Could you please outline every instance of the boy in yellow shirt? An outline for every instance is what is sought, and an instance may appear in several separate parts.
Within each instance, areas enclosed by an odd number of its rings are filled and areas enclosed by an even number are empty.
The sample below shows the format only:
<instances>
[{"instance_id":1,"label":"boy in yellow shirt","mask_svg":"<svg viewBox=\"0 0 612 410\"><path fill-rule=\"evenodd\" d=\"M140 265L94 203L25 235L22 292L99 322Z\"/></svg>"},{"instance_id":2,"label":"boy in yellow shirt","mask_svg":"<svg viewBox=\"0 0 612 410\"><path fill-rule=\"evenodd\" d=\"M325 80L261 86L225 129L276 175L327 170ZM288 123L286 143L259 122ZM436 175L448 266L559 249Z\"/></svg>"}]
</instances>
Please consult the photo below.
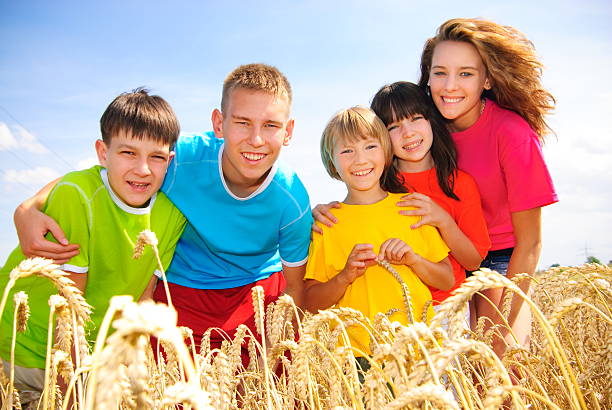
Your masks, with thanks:
<instances>
[{"instance_id":1,"label":"boy in yellow shirt","mask_svg":"<svg viewBox=\"0 0 612 410\"><path fill-rule=\"evenodd\" d=\"M379 313L390 314L390 319L404 324L408 322L401 284L378 261L386 260L393 265L410 291L413 317L419 321L431 296L426 284L442 289L450 289L454 283L450 262L447 257L449 250L434 227L426 225L416 229L409 229L419 218L400 215L396 210L396 204L404 194L405 189L392 162L393 154L388 132L381 120L369 108L353 107L340 112L331 119L323 133L321 141L321 154L324 165L329 175L344 182L348 192L341 208L330 210L339 221L332 229L319 223L324 235L315 234L311 243L305 277L305 307L312 312L333 306L354 308L372 320ZM368 331L361 326L352 326L347 330L357 357L370 354ZM434 315L430 305L425 315L428 320Z\"/></svg>"}]
</instances>

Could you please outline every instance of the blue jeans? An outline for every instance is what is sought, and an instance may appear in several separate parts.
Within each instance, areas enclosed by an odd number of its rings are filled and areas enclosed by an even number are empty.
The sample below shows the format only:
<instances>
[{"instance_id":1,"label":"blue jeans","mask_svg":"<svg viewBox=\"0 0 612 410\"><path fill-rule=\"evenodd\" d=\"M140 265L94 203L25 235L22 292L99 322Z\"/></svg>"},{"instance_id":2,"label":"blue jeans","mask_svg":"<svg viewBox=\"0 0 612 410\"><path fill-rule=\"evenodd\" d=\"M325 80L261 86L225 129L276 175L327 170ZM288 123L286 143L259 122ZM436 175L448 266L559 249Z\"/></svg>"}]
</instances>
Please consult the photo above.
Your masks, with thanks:
<instances>
[{"instance_id":1,"label":"blue jeans","mask_svg":"<svg viewBox=\"0 0 612 410\"><path fill-rule=\"evenodd\" d=\"M487 255L481 264L481 267L488 268L497 272L505 276L507 272L509 262L513 251L513 247L504 249L489 251Z\"/></svg>"}]
</instances>

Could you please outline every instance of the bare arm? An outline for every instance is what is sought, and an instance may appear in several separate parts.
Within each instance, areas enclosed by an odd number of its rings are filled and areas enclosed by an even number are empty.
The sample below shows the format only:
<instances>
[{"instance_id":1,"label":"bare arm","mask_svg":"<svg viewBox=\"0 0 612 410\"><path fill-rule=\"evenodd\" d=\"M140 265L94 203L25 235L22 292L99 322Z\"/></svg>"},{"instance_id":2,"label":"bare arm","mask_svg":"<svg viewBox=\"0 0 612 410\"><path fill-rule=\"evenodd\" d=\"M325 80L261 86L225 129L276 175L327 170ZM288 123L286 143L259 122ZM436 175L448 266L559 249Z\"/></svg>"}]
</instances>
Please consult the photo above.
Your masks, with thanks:
<instances>
[{"instance_id":1,"label":"bare arm","mask_svg":"<svg viewBox=\"0 0 612 410\"><path fill-rule=\"evenodd\" d=\"M153 275L150 280L147 286L143 292L143 293L139 299L139 303L140 302L147 300L152 300L153 298L153 293L156 287L157 281L158 280L157 276Z\"/></svg>"},{"instance_id":2,"label":"bare arm","mask_svg":"<svg viewBox=\"0 0 612 410\"><path fill-rule=\"evenodd\" d=\"M87 284L88 274L86 273L78 273L68 272L68 278L72 280L75 284L76 287L80 290L83 295L84 296L85 296L86 284Z\"/></svg>"},{"instance_id":3,"label":"bare arm","mask_svg":"<svg viewBox=\"0 0 612 410\"><path fill-rule=\"evenodd\" d=\"M541 250L541 207L532 209L511 214L516 243L508 266L507 277L510 278L519 273L526 273L533 275L536 269ZM521 298L515 297L513 300L509 320L510 325L513 326L522 302ZM524 280L519 285L523 291L527 292L529 288L530 280Z\"/></svg>"},{"instance_id":4,"label":"bare arm","mask_svg":"<svg viewBox=\"0 0 612 410\"><path fill-rule=\"evenodd\" d=\"M349 285L356 279L364 274L368 267L376 264L375 256L372 244L357 244L353 248L348 258L345 268L327 282L320 282L316 280L310 279L306 281L304 296L304 305L305 309L314 313L322 309L326 309L335 304L341 299Z\"/></svg>"},{"instance_id":5,"label":"bare arm","mask_svg":"<svg viewBox=\"0 0 612 410\"><path fill-rule=\"evenodd\" d=\"M290 267L283 264L283 275L285 279L286 283L286 287L284 293L292 297L295 303L299 307L303 308L304 288L304 276L306 268L306 264L300 266L294 267Z\"/></svg>"},{"instance_id":6,"label":"bare arm","mask_svg":"<svg viewBox=\"0 0 612 410\"><path fill-rule=\"evenodd\" d=\"M56 263L64 263L79 253L77 244L69 244L63 232L57 223L51 218L40 211L42 208L50 192L60 179L58 178L45 186L36 194L19 205L14 214L14 221L22 251L27 257L31 257L36 256L54 259ZM45 239L46 232L51 232L54 237L58 240L59 244L54 243Z\"/></svg>"},{"instance_id":7,"label":"bare arm","mask_svg":"<svg viewBox=\"0 0 612 410\"><path fill-rule=\"evenodd\" d=\"M412 194L404 196L402 201L397 203L398 206L407 207L414 207L417 209L409 210L402 210L398 212L404 215L421 216L421 220L410 228L415 229L426 224L436 227L440 233L442 238L449 248L453 257L467 270L477 270L483 259L470 239L461 230L451 215L447 212L434 201L426 195L418 193L412 193Z\"/></svg>"},{"instance_id":8,"label":"bare arm","mask_svg":"<svg viewBox=\"0 0 612 410\"><path fill-rule=\"evenodd\" d=\"M452 268L448 257L437 263L426 259L414 252L410 246L400 239L396 238L391 238L384 242L381 246L378 257L379 261L384 259L393 264L402 264L410 267L421 280L426 284L441 290L448 290L453 287L455 280L452 272Z\"/></svg>"}]
</instances>

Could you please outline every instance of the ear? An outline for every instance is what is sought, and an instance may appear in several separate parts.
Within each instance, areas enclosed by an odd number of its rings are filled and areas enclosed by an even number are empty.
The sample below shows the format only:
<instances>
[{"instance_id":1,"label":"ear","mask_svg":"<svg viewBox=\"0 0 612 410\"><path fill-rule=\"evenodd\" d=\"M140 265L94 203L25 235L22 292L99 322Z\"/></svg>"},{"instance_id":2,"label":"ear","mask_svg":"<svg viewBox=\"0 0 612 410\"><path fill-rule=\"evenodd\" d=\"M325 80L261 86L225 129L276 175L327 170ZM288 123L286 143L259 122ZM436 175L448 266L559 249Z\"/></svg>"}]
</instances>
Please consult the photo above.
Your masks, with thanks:
<instances>
[{"instance_id":1,"label":"ear","mask_svg":"<svg viewBox=\"0 0 612 410\"><path fill-rule=\"evenodd\" d=\"M283 145L285 146L289 145L289 143L293 135L294 125L294 119L289 119L287 123L286 128L285 136L283 141Z\"/></svg>"},{"instance_id":2,"label":"ear","mask_svg":"<svg viewBox=\"0 0 612 410\"><path fill-rule=\"evenodd\" d=\"M490 90L492 88L491 85L489 78L488 77L485 79L484 88L486 90Z\"/></svg>"},{"instance_id":3,"label":"ear","mask_svg":"<svg viewBox=\"0 0 612 410\"><path fill-rule=\"evenodd\" d=\"M175 151L170 151L168 158L168 159L167 163L169 164L175 156Z\"/></svg>"},{"instance_id":4,"label":"ear","mask_svg":"<svg viewBox=\"0 0 612 410\"><path fill-rule=\"evenodd\" d=\"M223 115L220 110L216 109L212 112L211 120L213 126L213 130L217 138L223 138Z\"/></svg>"},{"instance_id":5,"label":"ear","mask_svg":"<svg viewBox=\"0 0 612 410\"><path fill-rule=\"evenodd\" d=\"M101 139L97 139L95 143L95 148L100 165L104 166L105 168L107 165L107 154L108 148L104 142Z\"/></svg>"}]
</instances>

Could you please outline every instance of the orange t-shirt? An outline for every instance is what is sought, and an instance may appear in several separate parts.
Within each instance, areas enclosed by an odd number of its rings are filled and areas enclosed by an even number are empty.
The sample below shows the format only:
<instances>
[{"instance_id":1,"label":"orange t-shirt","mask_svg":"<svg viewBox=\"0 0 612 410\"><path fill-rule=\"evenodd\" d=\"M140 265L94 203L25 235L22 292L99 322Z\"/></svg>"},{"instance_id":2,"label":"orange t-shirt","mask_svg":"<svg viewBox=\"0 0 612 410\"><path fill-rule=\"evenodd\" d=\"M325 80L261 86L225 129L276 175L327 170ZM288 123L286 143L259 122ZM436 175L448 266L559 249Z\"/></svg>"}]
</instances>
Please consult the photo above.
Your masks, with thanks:
<instances>
[{"instance_id":1,"label":"orange t-shirt","mask_svg":"<svg viewBox=\"0 0 612 410\"><path fill-rule=\"evenodd\" d=\"M451 215L461 231L471 240L479 254L484 257L490 249L491 245L482 209L479 191L473 177L459 169L454 182L454 192L460 200L458 201L448 197L438 185L435 167L429 170L417 173L401 173L407 188L411 191L415 191L428 196ZM448 258L451 262L455 279L455 284L452 289L445 291L430 287L432 298L436 304L446 299L452 291L461 285L465 279L465 270L450 253Z\"/></svg>"}]
</instances>

